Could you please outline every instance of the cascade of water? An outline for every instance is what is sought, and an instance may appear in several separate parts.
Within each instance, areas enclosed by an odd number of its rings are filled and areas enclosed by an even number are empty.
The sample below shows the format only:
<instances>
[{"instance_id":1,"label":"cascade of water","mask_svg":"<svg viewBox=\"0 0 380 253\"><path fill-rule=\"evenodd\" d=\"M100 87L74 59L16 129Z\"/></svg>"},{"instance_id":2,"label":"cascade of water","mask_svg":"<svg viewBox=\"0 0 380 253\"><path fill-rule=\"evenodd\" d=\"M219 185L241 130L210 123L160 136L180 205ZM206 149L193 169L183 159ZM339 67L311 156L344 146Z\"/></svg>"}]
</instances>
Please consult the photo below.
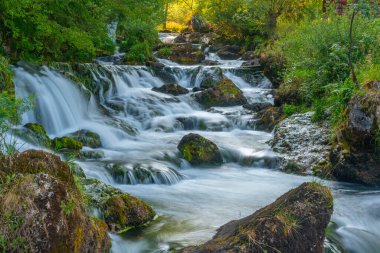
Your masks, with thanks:
<instances>
[{"instance_id":1,"label":"cascade of water","mask_svg":"<svg viewBox=\"0 0 380 253\"><path fill-rule=\"evenodd\" d=\"M36 108L23 116L23 123L38 122L44 125L51 137L64 135L80 129L87 129L100 134L103 146L96 150L103 154L101 158L84 161L80 163L87 176L99 179L146 200L154 206L160 217L154 225L144 230L143 238L125 240L113 234L113 252L128 252L127 247L133 252L167 252L171 246L197 244L211 237L215 228L230 220L240 218L267 204L291 188L313 178L308 178L285 174L267 169L276 165L276 157L270 150L267 143L272 134L255 131L248 125L253 116L241 106L212 108L206 111L195 101L191 94L176 97L152 91L152 87L158 87L169 82L176 82L189 90L200 85L211 74L220 73L231 80L243 91L249 102L273 102L270 83L260 72L239 67L239 61L215 67L205 66L166 66L160 70L139 66L126 66L89 64L81 66L89 73L90 84L76 83L56 71L45 67L34 72L24 67L14 67L17 96L23 98L34 95ZM337 199L334 220L339 226L337 233L342 237L338 241L354 253L364 249L368 252L376 252L379 246L375 239L379 237L377 213L380 209L378 201L368 203L368 198L379 200L380 192L375 192L365 198L342 191L342 185L325 182L333 187ZM191 132L198 133L216 143L219 147L226 163L216 169L193 167L177 158L177 145L182 137ZM352 204L359 202L365 206L359 212ZM367 193L368 189L358 189L359 193ZM364 241L370 246L362 246Z\"/></svg>"}]
</instances>

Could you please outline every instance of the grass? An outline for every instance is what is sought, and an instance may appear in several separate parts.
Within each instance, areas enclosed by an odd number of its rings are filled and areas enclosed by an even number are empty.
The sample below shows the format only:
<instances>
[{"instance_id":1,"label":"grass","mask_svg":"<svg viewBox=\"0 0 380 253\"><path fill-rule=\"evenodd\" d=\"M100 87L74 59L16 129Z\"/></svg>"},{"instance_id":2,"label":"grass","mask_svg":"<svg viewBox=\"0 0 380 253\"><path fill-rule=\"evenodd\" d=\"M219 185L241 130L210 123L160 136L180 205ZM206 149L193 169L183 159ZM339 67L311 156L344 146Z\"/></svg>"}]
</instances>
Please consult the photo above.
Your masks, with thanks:
<instances>
[{"instance_id":1,"label":"grass","mask_svg":"<svg viewBox=\"0 0 380 253\"><path fill-rule=\"evenodd\" d=\"M301 226L299 219L294 215L286 211L281 209L277 209L275 213L275 217L283 223L284 227L284 233L287 237L288 236L296 232Z\"/></svg>"}]
</instances>

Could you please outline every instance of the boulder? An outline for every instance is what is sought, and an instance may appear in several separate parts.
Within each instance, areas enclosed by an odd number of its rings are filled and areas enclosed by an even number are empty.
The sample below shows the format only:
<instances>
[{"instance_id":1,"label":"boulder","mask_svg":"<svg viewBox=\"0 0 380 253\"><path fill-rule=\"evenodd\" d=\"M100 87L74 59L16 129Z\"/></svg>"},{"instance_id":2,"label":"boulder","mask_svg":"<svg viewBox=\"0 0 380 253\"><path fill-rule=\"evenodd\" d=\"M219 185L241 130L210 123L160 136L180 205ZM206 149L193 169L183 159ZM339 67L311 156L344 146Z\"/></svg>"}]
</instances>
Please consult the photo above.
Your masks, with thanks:
<instances>
[{"instance_id":1,"label":"boulder","mask_svg":"<svg viewBox=\"0 0 380 253\"><path fill-rule=\"evenodd\" d=\"M143 201L128 194L126 194L117 189L103 183L95 179L83 179L82 182L85 188L85 191L89 199L91 206L101 210L103 218L113 232L122 233L128 230L140 227L145 225L153 220L155 213L151 207Z\"/></svg>"},{"instance_id":2,"label":"boulder","mask_svg":"<svg viewBox=\"0 0 380 253\"><path fill-rule=\"evenodd\" d=\"M202 34L201 34L198 32L194 32L192 33L183 33L179 34L177 38L174 39L174 43L183 43L200 44L201 42L201 40Z\"/></svg>"},{"instance_id":3,"label":"boulder","mask_svg":"<svg viewBox=\"0 0 380 253\"><path fill-rule=\"evenodd\" d=\"M271 132L278 123L283 119L282 114L282 108L280 107L276 107L273 106L265 108L257 113L257 118L254 122L254 125L255 129L263 131L267 131Z\"/></svg>"},{"instance_id":4,"label":"boulder","mask_svg":"<svg viewBox=\"0 0 380 253\"><path fill-rule=\"evenodd\" d=\"M295 114L283 120L275 127L273 141L272 139L271 145L273 150L280 155L281 159L280 164L280 169L290 173L305 174L313 174L325 177L329 177L331 173L331 165L329 162L329 155L331 147L330 138L331 135L330 128L327 124L318 124L313 122L312 119L314 113L310 112L302 114Z\"/></svg>"},{"instance_id":5,"label":"boulder","mask_svg":"<svg viewBox=\"0 0 380 253\"><path fill-rule=\"evenodd\" d=\"M201 75L200 88L205 89L212 88L216 86L225 78L223 72L223 70L219 67L214 67L216 68L211 68L203 69L201 73L199 74Z\"/></svg>"},{"instance_id":6,"label":"boulder","mask_svg":"<svg viewBox=\"0 0 380 253\"><path fill-rule=\"evenodd\" d=\"M206 33L210 31L210 29L206 22L203 21L199 16L195 15L194 14L191 18L190 24L192 31L197 32L199 32Z\"/></svg>"},{"instance_id":7,"label":"boulder","mask_svg":"<svg viewBox=\"0 0 380 253\"><path fill-rule=\"evenodd\" d=\"M338 180L361 183L369 185L380 185L380 92L374 90L370 90L365 93L353 96L350 101L344 116L346 118L340 126L337 133L332 151L331 150L330 158L334 168L333 174Z\"/></svg>"},{"instance_id":8,"label":"boulder","mask_svg":"<svg viewBox=\"0 0 380 253\"><path fill-rule=\"evenodd\" d=\"M165 66L165 65L159 62L151 61L147 61L145 64L145 66L150 67L154 69L158 69L159 70L164 68Z\"/></svg>"},{"instance_id":9,"label":"boulder","mask_svg":"<svg viewBox=\"0 0 380 253\"><path fill-rule=\"evenodd\" d=\"M245 61L249 61L256 60L260 58L254 51L249 51L245 52L242 56L241 59Z\"/></svg>"},{"instance_id":10,"label":"boulder","mask_svg":"<svg viewBox=\"0 0 380 253\"><path fill-rule=\"evenodd\" d=\"M79 130L79 131L72 133L70 136L74 139L80 142L85 146L87 146L93 148L98 148L102 146L100 135L91 131L87 130Z\"/></svg>"},{"instance_id":11,"label":"boulder","mask_svg":"<svg viewBox=\"0 0 380 253\"><path fill-rule=\"evenodd\" d=\"M333 198L329 189L316 183L305 183L295 189L291 190L279 198L273 203L259 210L253 214L240 220L232 221L219 228L213 239L200 246L190 247L185 248L179 251L181 253L215 253L219 252L238 253L264 252L273 253L302 253L309 252L322 253L324 250L324 242L325 230L330 220L333 209Z\"/></svg>"},{"instance_id":12,"label":"boulder","mask_svg":"<svg viewBox=\"0 0 380 253\"><path fill-rule=\"evenodd\" d=\"M217 83L215 87L209 88L193 95L197 101L202 105L206 107L223 106L221 107L229 106L233 106L246 104L247 100L244 96L242 91L238 88L235 85L230 79L226 78Z\"/></svg>"},{"instance_id":13,"label":"boulder","mask_svg":"<svg viewBox=\"0 0 380 253\"><path fill-rule=\"evenodd\" d=\"M166 84L158 88L159 87L154 87L152 90L156 92L158 92L166 94L175 95L173 96L183 95L189 93L189 91L181 86L177 84L173 83L174 84Z\"/></svg>"},{"instance_id":14,"label":"boulder","mask_svg":"<svg viewBox=\"0 0 380 253\"><path fill-rule=\"evenodd\" d=\"M180 151L183 158L193 165L219 165L223 162L221 154L219 149L216 144L205 138L197 134L192 133L183 137L178 146L179 151Z\"/></svg>"},{"instance_id":15,"label":"boulder","mask_svg":"<svg viewBox=\"0 0 380 253\"><path fill-rule=\"evenodd\" d=\"M56 156L40 151L31 150L0 159L0 178L2 193L0 197L0 235L4 252L83 252L106 252L110 250L111 242L109 237L107 224L100 220L88 216L84 200L75 183L69 167Z\"/></svg>"},{"instance_id":16,"label":"boulder","mask_svg":"<svg viewBox=\"0 0 380 253\"><path fill-rule=\"evenodd\" d=\"M170 47L170 50L165 50L165 53L160 53L159 57L167 59L180 64L190 65L197 64L201 63L205 58L205 54L197 47L195 47L191 44L175 44Z\"/></svg>"},{"instance_id":17,"label":"boulder","mask_svg":"<svg viewBox=\"0 0 380 253\"><path fill-rule=\"evenodd\" d=\"M273 106L271 103L267 102L262 102L264 103L257 103L247 104L243 105L243 108L253 112L258 112Z\"/></svg>"},{"instance_id":18,"label":"boulder","mask_svg":"<svg viewBox=\"0 0 380 253\"><path fill-rule=\"evenodd\" d=\"M226 60L235 60L241 57L241 50L240 46L234 45L228 45L224 46L220 49L217 52L217 54L221 59Z\"/></svg>"},{"instance_id":19,"label":"boulder","mask_svg":"<svg viewBox=\"0 0 380 253\"><path fill-rule=\"evenodd\" d=\"M51 145L51 141L49 137L46 132L45 128L40 124L34 123L29 123L25 125L24 126L24 127L20 129L15 129L14 132L15 135L32 144L43 147L50 147Z\"/></svg>"},{"instance_id":20,"label":"boulder","mask_svg":"<svg viewBox=\"0 0 380 253\"><path fill-rule=\"evenodd\" d=\"M59 151L66 151L64 150L73 151L78 151L82 149L83 147L83 143L71 137L60 137L62 138L57 138L53 139L51 144L53 149Z\"/></svg>"},{"instance_id":21,"label":"boulder","mask_svg":"<svg viewBox=\"0 0 380 253\"><path fill-rule=\"evenodd\" d=\"M262 66L264 74L267 78L271 81L274 88L278 88L282 82L283 80L283 74L285 69L286 63L286 58L283 54L278 52L273 52L275 53L264 54L260 55L260 65Z\"/></svg>"}]
</instances>

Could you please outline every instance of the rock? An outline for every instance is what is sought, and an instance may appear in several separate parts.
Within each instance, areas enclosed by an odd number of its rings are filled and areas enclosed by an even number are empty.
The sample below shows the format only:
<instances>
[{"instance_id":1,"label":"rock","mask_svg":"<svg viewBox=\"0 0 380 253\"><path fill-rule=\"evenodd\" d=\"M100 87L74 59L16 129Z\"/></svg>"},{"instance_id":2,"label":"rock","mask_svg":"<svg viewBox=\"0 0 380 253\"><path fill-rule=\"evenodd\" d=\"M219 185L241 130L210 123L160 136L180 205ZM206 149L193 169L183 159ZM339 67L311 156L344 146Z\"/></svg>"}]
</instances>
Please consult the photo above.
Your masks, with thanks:
<instances>
[{"instance_id":1,"label":"rock","mask_svg":"<svg viewBox=\"0 0 380 253\"><path fill-rule=\"evenodd\" d=\"M173 96L183 95L189 93L189 91L181 86L177 84L173 83L174 84L166 84L158 88L156 87L155 87L151 90L158 92L166 94L175 95Z\"/></svg>"},{"instance_id":2,"label":"rock","mask_svg":"<svg viewBox=\"0 0 380 253\"><path fill-rule=\"evenodd\" d=\"M273 106L272 104L268 102L263 102L265 103L259 103L247 104L243 105L243 108L249 110L253 112L258 112Z\"/></svg>"},{"instance_id":3,"label":"rock","mask_svg":"<svg viewBox=\"0 0 380 253\"><path fill-rule=\"evenodd\" d=\"M110 229L114 232L121 233L131 229L140 227L145 225L153 220L155 213L151 207L143 201L132 196L124 193L117 189L103 183L95 179L85 179L81 181L85 187L85 190L90 200L91 205L101 211L104 218Z\"/></svg>"},{"instance_id":4,"label":"rock","mask_svg":"<svg viewBox=\"0 0 380 253\"><path fill-rule=\"evenodd\" d=\"M278 88L282 82L283 78L283 74L285 69L286 61L286 57L281 53L271 53L269 54L262 54L260 57L260 65L262 66L264 74L267 78L271 81L274 88Z\"/></svg>"},{"instance_id":5,"label":"rock","mask_svg":"<svg viewBox=\"0 0 380 253\"><path fill-rule=\"evenodd\" d=\"M242 56L241 59L245 61L249 61L256 60L260 58L254 51L249 51L245 52Z\"/></svg>"},{"instance_id":6,"label":"rock","mask_svg":"<svg viewBox=\"0 0 380 253\"><path fill-rule=\"evenodd\" d=\"M223 70L219 67L215 67L217 68L204 69L201 73L201 80L200 85L199 83L200 88L205 89L216 87L225 77L224 78Z\"/></svg>"},{"instance_id":7,"label":"rock","mask_svg":"<svg viewBox=\"0 0 380 253\"><path fill-rule=\"evenodd\" d=\"M239 58L240 58L241 54L240 53L241 49L239 46L235 45L228 45L224 46L216 52L221 59L226 60L235 60Z\"/></svg>"},{"instance_id":8,"label":"rock","mask_svg":"<svg viewBox=\"0 0 380 253\"><path fill-rule=\"evenodd\" d=\"M104 158L104 152L99 150L81 150L79 154L82 159L88 159L93 160L100 159Z\"/></svg>"},{"instance_id":9,"label":"rock","mask_svg":"<svg viewBox=\"0 0 380 253\"><path fill-rule=\"evenodd\" d=\"M192 32L194 33L181 33L178 37L174 39L174 43L184 43L199 44L201 43L201 39L202 35L201 34L197 32Z\"/></svg>"},{"instance_id":10,"label":"rock","mask_svg":"<svg viewBox=\"0 0 380 253\"><path fill-rule=\"evenodd\" d=\"M317 124L312 121L313 112L302 114L295 114L280 122L275 128L273 140L271 143L272 149L281 156L280 168L285 171L292 173L307 174L315 174L321 176L329 176L331 169L331 164L329 163L330 141L330 137L331 135L329 126L325 124Z\"/></svg>"},{"instance_id":11,"label":"rock","mask_svg":"<svg viewBox=\"0 0 380 253\"><path fill-rule=\"evenodd\" d=\"M170 50L165 51L165 54L161 54L160 57L163 58L167 59L180 64L191 65L200 63L205 59L205 55L199 48L195 47L191 44L174 44L176 45L171 45Z\"/></svg>"},{"instance_id":12,"label":"rock","mask_svg":"<svg viewBox=\"0 0 380 253\"><path fill-rule=\"evenodd\" d=\"M52 147L54 150L63 151L63 150L76 151L81 150L83 147L83 143L73 138L69 137L62 137L60 138L56 138L52 140Z\"/></svg>"},{"instance_id":13,"label":"rock","mask_svg":"<svg viewBox=\"0 0 380 253\"><path fill-rule=\"evenodd\" d=\"M5 252L96 252L109 252L111 244L107 225L102 221L92 218L87 215L84 199L76 184L68 166L56 156L40 151L31 150L0 159L0 178L2 193L0 197L0 234L3 240L1 245L5 245Z\"/></svg>"},{"instance_id":14,"label":"rock","mask_svg":"<svg viewBox=\"0 0 380 253\"><path fill-rule=\"evenodd\" d=\"M149 61L148 61L144 64L148 67L150 67L154 69L162 69L166 66L165 65L159 62Z\"/></svg>"},{"instance_id":15,"label":"rock","mask_svg":"<svg viewBox=\"0 0 380 253\"><path fill-rule=\"evenodd\" d=\"M103 212L104 218L106 222L112 231L119 233L121 233L136 227L140 227L152 221L155 215L153 209L148 205L142 201L130 195L126 194L119 194L111 197L104 203L103 208Z\"/></svg>"},{"instance_id":16,"label":"rock","mask_svg":"<svg viewBox=\"0 0 380 253\"><path fill-rule=\"evenodd\" d=\"M213 239L200 246L190 247L185 248L179 251L181 253L215 253L219 252L238 253L264 252L273 253L283 252L284 253L300 253L311 252L320 253L324 251L324 242L325 230L330 220L333 209L333 198L329 189L316 183L305 183L297 188L290 191L279 198L273 203L259 210L253 214L240 220L232 221L219 228Z\"/></svg>"},{"instance_id":17,"label":"rock","mask_svg":"<svg viewBox=\"0 0 380 253\"><path fill-rule=\"evenodd\" d=\"M22 129L18 129L14 130L14 134L29 143L43 147L50 147L51 145L51 141L49 137L46 132L45 128L41 125L36 123L27 123Z\"/></svg>"},{"instance_id":18,"label":"rock","mask_svg":"<svg viewBox=\"0 0 380 253\"><path fill-rule=\"evenodd\" d=\"M254 125L255 129L265 131L272 131L277 124L282 120L282 108L278 107L274 107L273 106L265 108L257 113L257 120L254 121Z\"/></svg>"},{"instance_id":19,"label":"rock","mask_svg":"<svg viewBox=\"0 0 380 253\"><path fill-rule=\"evenodd\" d=\"M361 183L369 185L380 185L380 108L380 92L371 90L363 94L358 94L353 96L350 101L348 107L344 115L346 119L339 127L335 143L330 155L331 161L334 167L333 174L338 180Z\"/></svg>"},{"instance_id":20,"label":"rock","mask_svg":"<svg viewBox=\"0 0 380 253\"><path fill-rule=\"evenodd\" d=\"M223 162L221 154L219 149L216 144L212 142L197 134L189 134L184 136L177 147L180 151L183 158L193 165L219 165Z\"/></svg>"},{"instance_id":21,"label":"rock","mask_svg":"<svg viewBox=\"0 0 380 253\"><path fill-rule=\"evenodd\" d=\"M378 81L372 81L368 82L365 84L364 85L365 88L371 90L380 90L380 81L376 80Z\"/></svg>"},{"instance_id":22,"label":"rock","mask_svg":"<svg viewBox=\"0 0 380 253\"><path fill-rule=\"evenodd\" d=\"M259 59L256 59L252 60L243 62L242 67L248 67L257 68L261 66L260 64L260 60Z\"/></svg>"},{"instance_id":23,"label":"rock","mask_svg":"<svg viewBox=\"0 0 380 253\"><path fill-rule=\"evenodd\" d=\"M218 61L208 60L204 60L200 63L202 63L202 65L210 66L214 66L219 64L219 62Z\"/></svg>"},{"instance_id":24,"label":"rock","mask_svg":"<svg viewBox=\"0 0 380 253\"><path fill-rule=\"evenodd\" d=\"M93 148L98 148L102 146L101 140L99 134L92 132L88 130L79 130L79 131L72 133L70 136L74 139L80 142L85 146L87 146Z\"/></svg>"},{"instance_id":25,"label":"rock","mask_svg":"<svg viewBox=\"0 0 380 253\"><path fill-rule=\"evenodd\" d=\"M210 31L210 29L208 25L198 16L197 15L193 15L190 22L191 28L194 32L199 32L206 33Z\"/></svg>"},{"instance_id":26,"label":"rock","mask_svg":"<svg viewBox=\"0 0 380 253\"><path fill-rule=\"evenodd\" d=\"M132 136L135 136L138 132L138 130L131 125L126 121L121 119L115 118L110 118L105 121L105 123L108 125L115 127Z\"/></svg>"},{"instance_id":27,"label":"rock","mask_svg":"<svg viewBox=\"0 0 380 253\"><path fill-rule=\"evenodd\" d=\"M277 90L275 90L274 101L275 106L281 106L285 104L302 104L304 100L304 97L302 93L302 87L303 83L302 80L297 80L297 78L293 78L291 82L283 83L281 84Z\"/></svg>"},{"instance_id":28,"label":"rock","mask_svg":"<svg viewBox=\"0 0 380 253\"><path fill-rule=\"evenodd\" d=\"M221 81L213 88L209 88L193 95L197 101L201 104L206 107L221 106L223 107L228 106L233 106L246 104L247 100L240 89L236 87L234 83L229 79L226 78Z\"/></svg>"}]
</instances>

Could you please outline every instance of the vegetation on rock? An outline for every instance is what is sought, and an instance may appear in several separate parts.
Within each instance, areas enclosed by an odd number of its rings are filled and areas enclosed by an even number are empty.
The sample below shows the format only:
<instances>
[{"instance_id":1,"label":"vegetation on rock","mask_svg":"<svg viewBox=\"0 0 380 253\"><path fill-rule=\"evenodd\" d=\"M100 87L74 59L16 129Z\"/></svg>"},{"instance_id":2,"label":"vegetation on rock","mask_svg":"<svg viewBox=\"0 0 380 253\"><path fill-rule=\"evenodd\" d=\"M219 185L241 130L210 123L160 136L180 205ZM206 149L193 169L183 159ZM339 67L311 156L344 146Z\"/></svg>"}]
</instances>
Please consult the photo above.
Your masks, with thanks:
<instances>
[{"instance_id":1,"label":"vegetation on rock","mask_svg":"<svg viewBox=\"0 0 380 253\"><path fill-rule=\"evenodd\" d=\"M213 239L200 246L188 247L179 251L180 253L227 252L237 252L241 253L256 252L292 252L296 253L313 252L323 252L324 232L330 220L331 215L333 211L333 198L329 189L317 183L305 183L283 195L271 204L259 210L253 214L240 220L229 222L218 229L216 234Z\"/></svg>"},{"instance_id":2,"label":"vegetation on rock","mask_svg":"<svg viewBox=\"0 0 380 253\"><path fill-rule=\"evenodd\" d=\"M180 151L183 158L193 165L218 165L223 162L221 154L219 148L212 142L197 134L189 134L184 136L177 147Z\"/></svg>"}]
</instances>

